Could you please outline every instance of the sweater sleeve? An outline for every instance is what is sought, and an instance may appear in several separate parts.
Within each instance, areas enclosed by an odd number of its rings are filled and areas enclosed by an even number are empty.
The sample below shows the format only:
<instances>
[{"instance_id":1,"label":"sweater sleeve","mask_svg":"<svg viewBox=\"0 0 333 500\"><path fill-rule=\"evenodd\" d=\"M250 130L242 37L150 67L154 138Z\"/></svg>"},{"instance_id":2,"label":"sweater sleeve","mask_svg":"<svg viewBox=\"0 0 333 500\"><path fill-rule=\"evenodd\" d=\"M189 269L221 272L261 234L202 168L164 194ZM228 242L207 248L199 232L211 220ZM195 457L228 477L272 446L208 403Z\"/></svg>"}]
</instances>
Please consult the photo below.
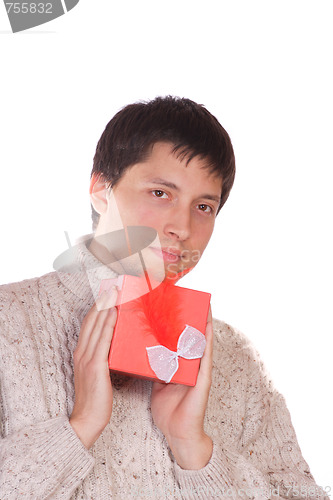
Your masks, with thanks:
<instances>
[{"instance_id":1,"label":"sweater sleeve","mask_svg":"<svg viewBox=\"0 0 333 500\"><path fill-rule=\"evenodd\" d=\"M1 440L0 447L0 488L2 500L14 500L19 498L32 499L36 500L49 498L66 500L70 498L74 491L88 474L94 463L93 457L83 445L72 428L67 417L58 417L29 426Z\"/></svg>"},{"instance_id":2,"label":"sweater sleeve","mask_svg":"<svg viewBox=\"0 0 333 500\"><path fill-rule=\"evenodd\" d=\"M241 434L232 442L224 439L222 432L218 440L215 433L213 453L209 462L202 470L183 470L175 462L175 472L183 499L231 498L272 499L276 498L309 499L328 499L324 491L316 484L302 455L284 398L274 389L256 352L251 345L242 350L243 364L240 371L246 374L242 401L243 409ZM214 418L217 426L219 422L219 408L215 405ZM215 394L214 401L222 401L221 395Z\"/></svg>"},{"instance_id":3,"label":"sweater sleeve","mask_svg":"<svg viewBox=\"0 0 333 500\"><path fill-rule=\"evenodd\" d=\"M275 448L270 442L265 442L266 437L258 436L258 442L253 442L250 449L242 452L230 449L225 449L218 444L214 443L213 453L209 463L200 471L183 470L175 462L175 473L184 499L236 498L261 499L281 498L300 499L308 498L325 500L329 498L321 488L315 482L309 471L308 467L303 458L295 437L293 429L290 422L289 435L279 435L281 428L271 429L281 441ZM269 451L266 457L262 456L262 461L249 459L254 453L262 454L262 448L266 446ZM289 413L286 407L276 406L273 412L287 418ZM286 420L283 420L283 427L286 431Z\"/></svg>"},{"instance_id":4,"label":"sweater sleeve","mask_svg":"<svg viewBox=\"0 0 333 500\"><path fill-rule=\"evenodd\" d=\"M65 390L69 355L65 347L65 337L57 338L57 328L50 311L44 320L41 310L47 301L33 303L37 286L35 281L27 281L29 287L24 283L0 287L0 476L0 500L33 499L69 499L93 467L94 459L82 443L69 423L67 407L66 405L69 389Z\"/></svg>"}]
</instances>

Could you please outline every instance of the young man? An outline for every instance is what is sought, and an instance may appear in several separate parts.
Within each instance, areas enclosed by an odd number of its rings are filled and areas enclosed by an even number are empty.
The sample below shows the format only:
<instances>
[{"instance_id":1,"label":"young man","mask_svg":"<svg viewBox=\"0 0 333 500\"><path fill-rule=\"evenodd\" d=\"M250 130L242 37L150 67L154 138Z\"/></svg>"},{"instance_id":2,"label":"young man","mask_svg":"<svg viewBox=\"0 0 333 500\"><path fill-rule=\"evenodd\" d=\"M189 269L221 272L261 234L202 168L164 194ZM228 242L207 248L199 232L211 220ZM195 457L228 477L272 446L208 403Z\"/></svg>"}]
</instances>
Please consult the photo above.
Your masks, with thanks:
<instances>
[{"instance_id":1,"label":"young man","mask_svg":"<svg viewBox=\"0 0 333 500\"><path fill-rule=\"evenodd\" d=\"M233 149L227 133L218 122L204 107L186 99L167 97L128 106L118 113L107 126L97 146L90 188L93 211L94 235L68 253L71 259L60 270L35 279L0 287L1 341L1 499L27 498L88 499L127 498L323 498L323 493L316 485L301 454L284 400L272 386L255 351L244 336L224 323L208 318L206 333L206 348L201 361L197 384L193 387L147 381L108 373L108 355L117 314L115 306L117 291L97 297L101 281L122 274L140 275L143 265L136 252L125 254L116 234L126 227L153 228L157 237L144 248L144 265L157 280L177 278L195 266L213 232L216 216L228 197L234 179L235 167Z\"/></svg>"}]
</instances>

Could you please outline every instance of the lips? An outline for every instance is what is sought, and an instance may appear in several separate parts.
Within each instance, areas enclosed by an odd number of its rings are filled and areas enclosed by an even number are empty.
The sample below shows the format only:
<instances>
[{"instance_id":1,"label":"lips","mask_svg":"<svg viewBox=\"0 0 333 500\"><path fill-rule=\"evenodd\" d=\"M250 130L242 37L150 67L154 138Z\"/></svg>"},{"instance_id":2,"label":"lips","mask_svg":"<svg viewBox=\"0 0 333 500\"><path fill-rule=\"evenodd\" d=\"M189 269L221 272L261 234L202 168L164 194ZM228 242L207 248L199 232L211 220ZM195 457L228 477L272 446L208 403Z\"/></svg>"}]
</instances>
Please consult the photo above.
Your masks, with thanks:
<instances>
[{"instance_id":1,"label":"lips","mask_svg":"<svg viewBox=\"0 0 333 500\"><path fill-rule=\"evenodd\" d=\"M162 247L162 252L167 253L167 254L176 256L181 258L181 254L182 254L181 250L174 248L166 247Z\"/></svg>"},{"instance_id":2,"label":"lips","mask_svg":"<svg viewBox=\"0 0 333 500\"><path fill-rule=\"evenodd\" d=\"M178 262L182 260L181 254L182 252L178 249L168 247L158 248L154 247L150 247L153 252L165 261L172 262Z\"/></svg>"}]
</instances>

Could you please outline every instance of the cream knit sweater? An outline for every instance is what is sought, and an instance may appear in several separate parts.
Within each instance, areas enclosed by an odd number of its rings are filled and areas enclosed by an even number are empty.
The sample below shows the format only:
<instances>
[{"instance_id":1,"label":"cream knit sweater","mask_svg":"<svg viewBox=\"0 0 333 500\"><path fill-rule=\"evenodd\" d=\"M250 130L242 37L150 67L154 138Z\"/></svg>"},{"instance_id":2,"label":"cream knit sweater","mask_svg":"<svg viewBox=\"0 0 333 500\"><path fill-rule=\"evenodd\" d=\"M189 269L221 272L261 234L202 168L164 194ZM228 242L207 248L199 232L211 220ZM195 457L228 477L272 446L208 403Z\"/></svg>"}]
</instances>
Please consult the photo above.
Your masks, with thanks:
<instances>
[{"instance_id":1,"label":"cream knit sweater","mask_svg":"<svg viewBox=\"0 0 333 500\"><path fill-rule=\"evenodd\" d=\"M283 397L277 393L266 376L258 355L243 335L224 323L214 321L215 332L213 381L206 418L206 431L214 441L213 455L207 466L198 471L184 471L175 463L164 436L153 424L150 411L151 382L117 375L111 375L114 390L114 404L111 420L90 451L84 447L69 423L74 401L73 356L82 321L93 303L101 280L115 276L113 272L100 264L83 244L79 244L76 257L81 269L66 268L66 272L53 272L38 278L0 287L0 446L0 499L76 499L181 498L185 499L230 498L323 498L323 493L316 485L302 456Z\"/></svg>"}]
</instances>

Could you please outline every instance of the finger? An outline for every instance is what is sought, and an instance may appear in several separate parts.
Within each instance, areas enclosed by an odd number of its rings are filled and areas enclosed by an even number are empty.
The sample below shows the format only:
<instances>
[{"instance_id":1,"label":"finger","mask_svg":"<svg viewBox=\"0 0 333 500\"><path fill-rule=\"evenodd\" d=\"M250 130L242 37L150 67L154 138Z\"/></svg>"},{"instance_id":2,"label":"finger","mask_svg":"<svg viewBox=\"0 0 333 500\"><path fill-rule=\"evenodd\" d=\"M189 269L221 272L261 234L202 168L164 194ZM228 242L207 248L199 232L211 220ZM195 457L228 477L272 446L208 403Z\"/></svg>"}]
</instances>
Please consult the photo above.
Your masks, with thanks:
<instances>
[{"instance_id":1,"label":"finger","mask_svg":"<svg viewBox=\"0 0 333 500\"><path fill-rule=\"evenodd\" d=\"M208 315L205 334L206 342L205 350L201 362L200 367L205 371L207 370L206 374L210 374L212 368L213 346L213 336L214 338L213 332L212 315L211 306L209 306L209 310Z\"/></svg>"},{"instance_id":2,"label":"finger","mask_svg":"<svg viewBox=\"0 0 333 500\"><path fill-rule=\"evenodd\" d=\"M100 295L96 301L96 306L97 310L102 311L100 310L108 309L112 307L116 304L118 292L116 286L112 286L112 288L107 290L104 290L101 295Z\"/></svg>"},{"instance_id":3,"label":"finger","mask_svg":"<svg viewBox=\"0 0 333 500\"><path fill-rule=\"evenodd\" d=\"M199 371L196 385L200 385L198 386L210 389L209 388L211 384L211 379L213 360L213 332L212 321L208 321L206 329L206 344L204 353L201 359Z\"/></svg>"},{"instance_id":4,"label":"finger","mask_svg":"<svg viewBox=\"0 0 333 500\"><path fill-rule=\"evenodd\" d=\"M94 336L98 335L98 329L103 323L107 313L109 307L111 307L116 303L117 297L117 292L115 289L115 293L110 294L109 292L104 291L101 295L97 300L85 317L82 323L80 333L76 350L82 353L85 352L89 344Z\"/></svg>"},{"instance_id":5,"label":"finger","mask_svg":"<svg viewBox=\"0 0 333 500\"><path fill-rule=\"evenodd\" d=\"M85 354L87 357L87 359L91 358L94 354L97 345L103 332L104 325L107 321L109 325L113 322L110 323L109 312L114 306L116 302L117 298L117 292L110 294L106 293L107 297L103 296L102 300L98 305L101 309L96 316L95 323L92 329L89 337L85 347Z\"/></svg>"},{"instance_id":6,"label":"finger","mask_svg":"<svg viewBox=\"0 0 333 500\"><path fill-rule=\"evenodd\" d=\"M111 343L113 337L114 329L117 319L117 307L112 307L108 312L103 324L100 335L96 343L95 348L94 356L97 361L102 363L108 360Z\"/></svg>"},{"instance_id":7,"label":"finger","mask_svg":"<svg viewBox=\"0 0 333 500\"><path fill-rule=\"evenodd\" d=\"M212 321L212 314L211 305L209 305L208 317L207 318L207 323L210 321Z\"/></svg>"},{"instance_id":8,"label":"finger","mask_svg":"<svg viewBox=\"0 0 333 500\"><path fill-rule=\"evenodd\" d=\"M78 341L76 348L76 352L84 352L90 336L96 322L97 317L99 312L95 302L84 318L81 325Z\"/></svg>"}]
</instances>

